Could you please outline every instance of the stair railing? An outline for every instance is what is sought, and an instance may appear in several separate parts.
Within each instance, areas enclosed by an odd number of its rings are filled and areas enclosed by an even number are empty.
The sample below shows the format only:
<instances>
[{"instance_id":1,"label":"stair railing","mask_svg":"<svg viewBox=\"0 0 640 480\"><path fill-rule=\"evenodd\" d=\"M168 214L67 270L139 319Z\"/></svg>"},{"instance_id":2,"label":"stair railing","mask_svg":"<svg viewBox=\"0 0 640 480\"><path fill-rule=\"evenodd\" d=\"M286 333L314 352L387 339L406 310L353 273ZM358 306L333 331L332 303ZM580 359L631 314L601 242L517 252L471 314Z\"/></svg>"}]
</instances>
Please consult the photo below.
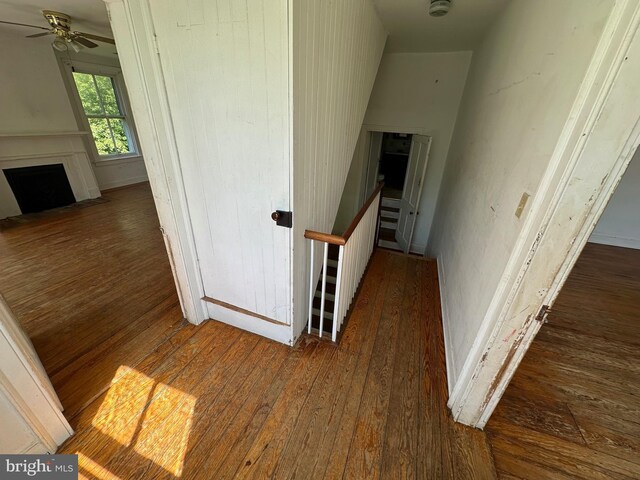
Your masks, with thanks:
<instances>
[{"instance_id":1,"label":"stair railing","mask_svg":"<svg viewBox=\"0 0 640 480\"><path fill-rule=\"evenodd\" d=\"M310 283L308 317L308 333L311 333L313 314L313 301L317 286L314 273L315 259L314 245L316 241L323 244L323 251L319 324L319 337L323 336L323 331L327 291L326 293L329 245L335 245L339 247L335 291L333 306L332 333L332 341L335 341L363 276L376 243L379 227L379 218L382 184L381 182L372 193L356 215L343 235L334 235L310 230L306 230L304 236L310 240Z\"/></svg>"}]
</instances>

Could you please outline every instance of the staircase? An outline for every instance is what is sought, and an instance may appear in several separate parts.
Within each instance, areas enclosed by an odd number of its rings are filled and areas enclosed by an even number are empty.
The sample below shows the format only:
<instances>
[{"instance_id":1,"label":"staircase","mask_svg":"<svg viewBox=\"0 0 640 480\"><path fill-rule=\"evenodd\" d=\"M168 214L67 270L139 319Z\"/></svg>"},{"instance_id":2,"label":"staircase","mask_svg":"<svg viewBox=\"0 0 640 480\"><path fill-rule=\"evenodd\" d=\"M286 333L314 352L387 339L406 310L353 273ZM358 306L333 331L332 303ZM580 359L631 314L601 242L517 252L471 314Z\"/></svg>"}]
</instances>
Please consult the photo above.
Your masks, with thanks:
<instances>
[{"instance_id":1,"label":"staircase","mask_svg":"<svg viewBox=\"0 0 640 480\"><path fill-rule=\"evenodd\" d=\"M339 248L335 245L329 245L328 256L327 276L325 298L325 307L323 327L323 332L331 334L333 323L333 317L337 269ZM319 331L320 323L320 312L322 285L322 271L316 289L313 304L312 328Z\"/></svg>"},{"instance_id":2,"label":"staircase","mask_svg":"<svg viewBox=\"0 0 640 480\"><path fill-rule=\"evenodd\" d=\"M385 197L383 195L381 205L381 220L378 246L385 248L396 250L402 250L400 246L395 239L395 234L397 229L400 212L400 199Z\"/></svg>"}]
</instances>

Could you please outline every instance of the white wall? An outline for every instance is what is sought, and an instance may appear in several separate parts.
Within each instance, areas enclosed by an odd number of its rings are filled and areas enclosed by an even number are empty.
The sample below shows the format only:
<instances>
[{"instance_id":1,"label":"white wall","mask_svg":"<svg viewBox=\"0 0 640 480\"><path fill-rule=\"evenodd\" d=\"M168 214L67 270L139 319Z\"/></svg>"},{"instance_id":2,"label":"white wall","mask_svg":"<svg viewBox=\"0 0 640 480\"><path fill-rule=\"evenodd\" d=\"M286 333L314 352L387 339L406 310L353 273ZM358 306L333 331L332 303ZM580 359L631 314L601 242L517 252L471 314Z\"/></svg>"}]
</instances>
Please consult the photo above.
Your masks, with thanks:
<instances>
[{"instance_id":1,"label":"white wall","mask_svg":"<svg viewBox=\"0 0 640 480\"><path fill-rule=\"evenodd\" d=\"M81 129L74 114L73 106L49 37L33 39L24 38L24 31L0 26L0 43L4 44L0 52L0 64L5 66L0 73L0 103L3 113L0 117L0 135L13 134L31 134L75 132ZM76 196L77 201L100 195L99 190L145 181L147 177L142 156L111 162L96 163L90 145L85 143L81 148L86 154L94 171L87 180L87 186L91 193L90 197L84 196L80 197ZM117 61L84 54L83 60L117 65ZM42 144L43 137L37 137L39 155L48 150ZM21 152L14 152L14 155L30 156L33 152L28 148ZM8 212L4 216L17 214L15 209L3 209ZM58 151L58 145L51 144L51 151ZM75 145L73 152L78 153Z\"/></svg>"},{"instance_id":2,"label":"white wall","mask_svg":"<svg viewBox=\"0 0 640 480\"><path fill-rule=\"evenodd\" d=\"M382 59L363 123L368 126L379 126L378 129L396 131L425 134L432 137L432 144L419 209L419 213L412 243L412 251L424 253L426 249L450 143L471 59L471 52L453 52L449 53L405 53L385 54Z\"/></svg>"},{"instance_id":3,"label":"white wall","mask_svg":"<svg viewBox=\"0 0 640 480\"><path fill-rule=\"evenodd\" d=\"M0 72L0 104L2 111L0 118L0 133L20 133L65 132L77 130L77 126L53 51L47 39L26 39L24 31L5 30L0 27L0 64L2 68Z\"/></svg>"},{"instance_id":4,"label":"white wall","mask_svg":"<svg viewBox=\"0 0 640 480\"><path fill-rule=\"evenodd\" d=\"M636 153L615 192L598 222L589 240L590 242L630 248L640 249L640 148Z\"/></svg>"},{"instance_id":5,"label":"white wall","mask_svg":"<svg viewBox=\"0 0 640 480\"><path fill-rule=\"evenodd\" d=\"M305 228L330 233L334 222L347 175L379 64L386 38L386 34L370 0L348 0L337 2L320 2L309 0L291 1L293 33L293 121L294 277L294 336L298 335L306 323L306 304L308 281L306 273L308 262L308 242L303 237Z\"/></svg>"},{"instance_id":6,"label":"white wall","mask_svg":"<svg viewBox=\"0 0 640 480\"><path fill-rule=\"evenodd\" d=\"M356 145L340 202L332 233L340 235L346 230L366 199L365 196L367 187L366 182L367 161L369 156L371 137L371 133L362 129L358 137Z\"/></svg>"},{"instance_id":7,"label":"white wall","mask_svg":"<svg viewBox=\"0 0 640 480\"><path fill-rule=\"evenodd\" d=\"M453 388L498 286L528 211L526 207L520 219L514 214L523 192L535 196L538 184L553 152L612 5L613 1L577 0L557 1L542 0L535 2L514 1L508 5L474 54L448 157L430 240L431 250L438 256L449 382L449 389Z\"/></svg>"}]
</instances>

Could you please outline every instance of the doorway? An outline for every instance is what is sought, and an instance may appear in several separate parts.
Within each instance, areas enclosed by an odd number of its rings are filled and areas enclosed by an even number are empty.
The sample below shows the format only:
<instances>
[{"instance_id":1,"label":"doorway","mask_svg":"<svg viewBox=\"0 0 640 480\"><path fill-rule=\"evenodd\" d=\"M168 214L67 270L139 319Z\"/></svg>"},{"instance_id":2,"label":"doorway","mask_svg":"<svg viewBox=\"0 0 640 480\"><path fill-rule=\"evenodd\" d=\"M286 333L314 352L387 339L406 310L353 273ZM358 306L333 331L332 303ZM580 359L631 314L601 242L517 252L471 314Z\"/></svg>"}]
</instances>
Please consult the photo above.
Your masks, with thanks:
<instances>
[{"instance_id":1,"label":"doorway","mask_svg":"<svg viewBox=\"0 0 640 480\"><path fill-rule=\"evenodd\" d=\"M409 133L387 132L370 132L370 149L368 166L366 174L367 187L364 191L371 191L378 182L384 182L381 203L381 219L378 246L407 253L411 250L411 243L419 210L419 206L430 149L431 137Z\"/></svg>"},{"instance_id":2,"label":"doorway","mask_svg":"<svg viewBox=\"0 0 640 480\"><path fill-rule=\"evenodd\" d=\"M412 134L383 132L377 135L381 135L377 181L383 181L385 185L382 190L380 231L378 245L382 247L397 250L403 250L395 239L400 216L401 200L404 188L411 144Z\"/></svg>"},{"instance_id":3,"label":"doorway","mask_svg":"<svg viewBox=\"0 0 640 480\"><path fill-rule=\"evenodd\" d=\"M26 38L22 29L1 25L0 36L21 61L13 62L8 96L14 96L15 133L3 134L3 149L0 156L0 329L6 346L0 388L12 396L0 395L0 417L27 425L26 434L5 444L4 453L51 452L76 428L83 411L108 390L121 365L135 366L183 327L183 315L170 260L180 260L179 252L171 258L167 252L173 223L159 221L157 208L167 212L167 202L153 197L146 173L145 160L137 147L133 119L114 46L109 43L77 53L67 51L57 56L51 46L51 37ZM80 64L93 72L74 84L73 73L80 75ZM156 172L154 193L163 192L162 181ZM31 395L23 386L30 381L39 393ZM158 171L158 164L148 164L150 173ZM40 401L50 406L48 410L38 407ZM6 365L25 365L24 371Z\"/></svg>"},{"instance_id":4,"label":"doorway","mask_svg":"<svg viewBox=\"0 0 640 480\"><path fill-rule=\"evenodd\" d=\"M640 157L636 153L562 288L557 298L487 425L498 470L506 476L518 476L518 461L537 465L537 476L556 475L594 478L598 476L615 477L622 463L628 476L635 478L640 477L640 432L638 388L640 384L640 321L640 214L636 206L640 203ZM548 457L537 446L542 444L556 452L575 452L563 460L562 453ZM517 453L511 446L516 438L519 445Z\"/></svg>"}]
</instances>

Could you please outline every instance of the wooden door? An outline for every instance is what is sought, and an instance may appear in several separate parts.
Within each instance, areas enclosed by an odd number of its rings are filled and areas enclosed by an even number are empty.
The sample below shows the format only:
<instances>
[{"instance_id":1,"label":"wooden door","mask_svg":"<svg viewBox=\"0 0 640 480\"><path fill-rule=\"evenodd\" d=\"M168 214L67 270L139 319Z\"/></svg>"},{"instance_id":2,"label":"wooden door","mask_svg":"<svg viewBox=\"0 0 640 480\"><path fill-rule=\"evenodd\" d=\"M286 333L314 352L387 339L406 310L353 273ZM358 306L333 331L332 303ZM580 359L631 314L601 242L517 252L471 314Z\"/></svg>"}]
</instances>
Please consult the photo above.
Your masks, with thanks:
<instances>
[{"instance_id":1,"label":"wooden door","mask_svg":"<svg viewBox=\"0 0 640 480\"><path fill-rule=\"evenodd\" d=\"M203 295L213 301L207 304L211 317L271 336L253 327L253 323L273 321L278 324L291 324L291 229L276 225L270 215L276 210L290 211L290 185L287 4L285 0L270 0L218 2L195 2L184 0L157 0L150 4L161 64L176 141L176 145L203 286ZM291 336L288 326L282 333Z\"/></svg>"},{"instance_id":2,"label":"wooden door","mask_svg":"<svg viewBox=\"0 0 640 480\"><path fill-rule=\"evenodd\" d=\"M431 143L431 137L419 135L413 135L400 207L400 212L397 230L395 236L398 243L406 254L409 252L415 226L416 219L419 213L418 209L421 196Z\"/></svg>"}]
</instances>

